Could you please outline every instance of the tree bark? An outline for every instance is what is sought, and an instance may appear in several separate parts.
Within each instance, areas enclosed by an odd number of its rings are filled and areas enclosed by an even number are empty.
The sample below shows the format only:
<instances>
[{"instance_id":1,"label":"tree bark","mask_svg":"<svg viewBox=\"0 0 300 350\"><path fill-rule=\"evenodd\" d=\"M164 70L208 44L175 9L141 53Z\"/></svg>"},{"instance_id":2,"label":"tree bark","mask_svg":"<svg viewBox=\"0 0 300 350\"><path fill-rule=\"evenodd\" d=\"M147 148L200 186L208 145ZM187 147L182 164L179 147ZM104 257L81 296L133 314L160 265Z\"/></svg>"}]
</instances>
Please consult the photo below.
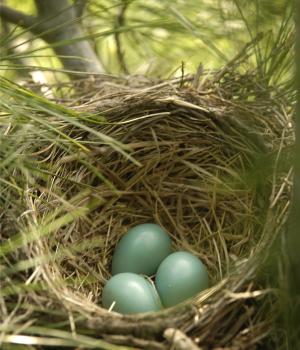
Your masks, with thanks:
<instances>
[{"instance_id":1,"label":"tree bark","mask_svg":"<svg viewBox=\"0 0 300 350\"><path fill-rule=\"evenodd\" d=\"M7 21L21 26L27 29L35 35L43 39L50 44L54 51L60 59L65 69L69 71L69 75L73 77L77 71L76 76L91 73L95 74L104 73L104 70L99 60L87 39L79 40L85 36L83 29L77 15L75 6L70 5L69 0L53 0L49 1L41 0L35 0L38 13L37 17L26 15L23 13L2 5L0 5L0 17Z\"/></svg>"}]
</instances>

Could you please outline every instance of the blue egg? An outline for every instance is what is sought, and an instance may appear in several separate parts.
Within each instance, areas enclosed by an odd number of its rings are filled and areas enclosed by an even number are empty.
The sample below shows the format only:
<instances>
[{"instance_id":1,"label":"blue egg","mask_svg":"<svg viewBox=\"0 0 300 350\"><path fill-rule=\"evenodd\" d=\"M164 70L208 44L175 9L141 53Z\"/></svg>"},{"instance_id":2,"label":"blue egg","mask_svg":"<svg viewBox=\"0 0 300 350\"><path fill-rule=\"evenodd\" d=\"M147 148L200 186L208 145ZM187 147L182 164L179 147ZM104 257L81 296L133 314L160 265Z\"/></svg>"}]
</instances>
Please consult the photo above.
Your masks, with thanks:
<instances>
[{"instance_id":1,"label":"blue egg","mask_svg":"<svg viewBox=\"0 0 300 350\"><path fill-rule=\"evenodd\" d=\"M112 275L125 272L130 272L140 274L144 274L150 276L156 273L158 267L163 260L165 258L172 252L171 247L171 241L169 236L159 225L150 223L136 225L128 231L117 244L112 260Z\"/></svg>"},{"instance_id":2,"label":"blue egg","mask_svg":"<svg viewBox=\"0 0 300 350\"><path fill-rule=\"evenodd\" d=\"M178 251L168 256L160 265L157 272L155 283L158 293L164 307L171 307L195 295L209 287L209 280L207 271L205 265L195 256L190 253L182 251Z\"/></svg>"},{"instance_id":3,"label":"blue egg","mask_svg":"<svg viewBox=\"0 0 300 350\"><path fill-rule=\"evenodd\" d=\"M106 284L103 290L102 299L102 304L104 308L108 309L113 305L112 311L118 312L124 314L132 314L159 311L161 308L161 303L154 285L145 278L136 274L130 273L121 273L112 277Z\"/></svg>"}]
</instances>

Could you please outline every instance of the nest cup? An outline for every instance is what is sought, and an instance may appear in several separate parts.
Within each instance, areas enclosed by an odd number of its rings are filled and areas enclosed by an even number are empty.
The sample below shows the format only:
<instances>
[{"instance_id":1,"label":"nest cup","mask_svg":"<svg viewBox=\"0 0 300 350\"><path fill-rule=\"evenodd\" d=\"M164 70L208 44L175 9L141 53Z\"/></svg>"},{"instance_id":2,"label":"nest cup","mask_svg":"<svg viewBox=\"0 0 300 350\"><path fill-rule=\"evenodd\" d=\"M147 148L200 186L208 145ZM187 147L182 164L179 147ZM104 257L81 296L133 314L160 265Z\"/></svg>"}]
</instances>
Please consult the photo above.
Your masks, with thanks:
<instances>
[{"instance_id":1,"label":"nest cup","mask_svg":"<svg viewBox=\"0 0 300 350\"><path fill-rule=\"evenodd\" d=\"M136 87L108 82L99 86L94 96L73 107L87 112L86 125L100 134L71 130L70 135L86 142L90 152L71 155L62 150L57 151L53 160L56 175L51 180L51 192L63 194L71 209L78 208L86 213L44 239L39 249L52 255L50 263L42 265L45 278L53 292L54 304L85 316L84 325L110 342L149 348L164 348L168 342L167 328L179 328L201 346L221 347L245 344L255 337L266 335L268 327L264 324L269 295L257 292L264 288L256 279L262 259L260 252L272 243L285 220L289 188L283 180L287 169L274 169L272 160L280 158L291 137L282 134L287 129L288 121L280 106L275 105L270 93L266 94L265 87L256 85L255 76L230 72L223 75L217 73L206 76L204 84L196 84L193 77ZM185 303L155 314L121 315L101 308L101 295L104 284L110 277L112 255L117 242L132 226L151 221L162 226L171 237L174 250L186 250L199 257L207 267L212 287ZM50 194L47 206L39 208L45 212L59 203L56 196ZM108 136L106 143L99 139L99 134ZM124 145L120 153L119 143ZM235 89L228 89L234 83Z\"/></svg>"}]
</instances>

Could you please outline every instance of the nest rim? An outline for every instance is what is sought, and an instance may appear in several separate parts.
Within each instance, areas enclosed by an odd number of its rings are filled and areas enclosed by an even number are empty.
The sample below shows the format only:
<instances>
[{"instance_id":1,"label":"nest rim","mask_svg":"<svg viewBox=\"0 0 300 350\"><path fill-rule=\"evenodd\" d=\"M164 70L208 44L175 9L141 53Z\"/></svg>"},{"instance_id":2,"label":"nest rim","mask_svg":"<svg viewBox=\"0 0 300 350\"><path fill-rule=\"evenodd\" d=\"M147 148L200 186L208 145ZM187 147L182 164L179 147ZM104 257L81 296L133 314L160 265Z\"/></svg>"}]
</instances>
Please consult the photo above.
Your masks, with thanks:
<instances>
[{"instance_id":1,"label":"nest rim","mask_svg":"<svg viewBox=\"0 0 300 350\"><path fill-rule=\"evenodd\" d=\"M135 89L124 92L122 86L116 96L116 103L112 106L103 98L103 102L94 97L85 107L89 113L108 117L109 123L101 127L97 126L100 132L115 138L122 143L128 143L131 150L133 149L132 156L147 169L148 162L153 162L153 153L162 156L162 152L169 160L169 167L163 169L167 172L171 167L174 155L181 152L183 147L185 152L189 151L193 155L184 164L190 173L187 180L192 180L191 173L199 175L200 171L194 161L193 147L180 146L185 143L192 142L193 127L198 123L197 117L201 116L200 124L205 126L201 135L212 136L211 140L217 140L220 135L224 137L228 131L228 138L223 146L235 141L234 151L237 153L250 145L255 152L259 139L259 146L269 150L273 138L275 142L274 149L280 153L280 148L278 140L278 131L274 127L274 119L268 122L266 116L262 121L258 120L263 114L248 113L237 101L234 106L227 96L220 96L219 86L212 92L206 95L193 90L189 85L185 87L178 87L178 84L170 83L172 87L158 93L153 87L148 87L137 93ZM167 217L169 211L175 205L172 201L170 206L160 202L155 189L144 183L144 190L148 188L149 193L151 193L153 207L156 208L152 218L147 209L144 214L139 213L136 220L129 220L130 224L118 226L119 234L112 230L113 219L106 220L106 236L109 243L106 254L110 255L118 239L133 225L150 221L161 225L173 238L174 248L186 250L198 256L209 268L210 277L215 283L207 290L200 293L194 298L173 307L154 313L131 315L124 315L103 309L99 304L99 298L92 301L89 288L87 293L75 291L76 287L71 289L65 282L69 272L61 273L61 266L54 261L41 266L46 280L50 281L49 285L58 302L77 312L82 313L88 318L88 327L101 329L118 335L125 328L137 336L143 336L145 331L140 324L145 324L149 328L149 322L155 321L158 325L149 330L155 335L167 327L175 324L179 327L186 326L193 320L199 316L199 309L208 308L210 304L217 303L219 295L224 295L224 289L228 289L232 295L239 292L241 285L252 278L259 268L261 261L255 256L273 241L272 230L261 227L261 235L255 238L251 237L254 243L249 244L248 252L235 255L229 264L229 254L222 252L222 257L218 256L224 247L224 240L220 239L219 245L209 249L217 251L217 258L215 262L219 269L218 273L213 273L210 268L212 264L205 254L202 247L199 251L186 240L185 232L186 228L182 229L180 224L172 223L172 214L167 225L158 214L158 205L162 211L166 206L168 208L164 212ZM110 175L114 182L114 186L110 189L110 182L105 181L106 177L102 178L103 185L99 185L102 196L118 203L119 198L126 196L130 197L132 189L135 185L134 181L127 187L123 187L122 170L125 174L125 178L130 178L129 174L135 172L129 167L138 167L129 159L125 160L116 151L112 150L105 144L101 144L96 151L92 146L92 152L102 158L100 162L105 175ZM249 155L246 151L243 160L230 154L218 164L219 172L225 165L237 163L241 170L249 160ZM253 221L252 205L257 211L256 194L249 196L249 190L245 190L246 211L250 216L246 218ZM38 243L38 250L51 255L53 241L66 242L62 240L57 240L57 236L52 236L49 246L47 240ZM167 142L165 133L160 129L160 134L154 126L165 127L171 125L174 133L179 135L179 140L172 140L172 133ZM110 264L110 258L104 257L107 262L102 262L103 273L97 273L102 279L102 286L109 276L108 268ZM272 210L279 203L279 212L286 211L286 195L280 205L281 196L273 196ZM237 119L237 124L230 114L235 109L239 112L244 111L246 115L246 122ZM213 233L205 223L208 234L203 237L202 242L212 237L218 236L223 230L222 226ZM245 129L252 123L257 123L257 130L250 136ZM192 125L183 130L181 118L186 117L190 113L189 121ZM89 173L83 171L78 177L79 181L86 181L89 177ZM91 196L97 197L97 193L88 192L81 200L84 203ZM143 131L147 133L149 139L142 137L135 137ZM236 177L236 164L228 176ZM94 231L96 224L89 217L88 221ZM219 181L218 176L212 172L211 177L214 181ZM129 130L125 136L122 130L125 124ZM214 145L218 152L223 151L221 145ZM204 90L212 90L208 80ZM215 135L209 130L212 124L216 129ZM163 167L166 161L164 157L158 164ZM145 206L150 204L146 194L144 200ZM60 157L59 166L64 167L64 161ZM175 169L181 175L177 177L182 179L182 169ZM171 230L170 226L179 228L177 233ZM211 153L211 144L202 147L209 149L208 153ZM231 198L223 205L230 207ZM144 104L144 110L135 111L142 106L141 100ZM158 178L151 173L153 180L152 185ZM124 212L122 218L126 222L126 215L131 215ZM241 141L246 135L246 142L241 146ZM92 144L94 140L93 136L87 140ZM86 224L84 220L79 224L84 228ZM205 183L212 188L213 181ZM203 171L203 184L207 180ZM100 289L96 288L98 297L101 293ZM185 133L190 135L185 135L184 143L181 137ZM171 148L175 145L179 148L175 151ZM183 198L185 194L179 191L176 195L180 194ZM216 218L216 214L213 209L211 215ZM148 146L150 154L144 153ZM185 189L189 196L191 188ZM276 127L280 128L282 124L281 120ZM112 158L108 166L106 159ZM141 189L137 187L134 191L141 192ZM139 328L138 332L133 331L134 327ZM168 147L167 152L163 152L164 147ZM226 196L226 188L223 188L224 196ZM236 280L240 280L239 284L235 286ZM224 111L227 118L221 116ZM227 264L223 271L222 264ZM178 241L186 243L181 246ZM249 125L249 117L253 118ZM138 180L143 177L139 173ZM265 130L266 126L270 127L268 131ZM114 219L115 213L110 213ZM235 131L242 126L238 133ZM273 186L278 187L277 181ZM267 135L267 142L263 136ZM142 163L147 159L146 165ZM152 172L154 167L149 167ZM192 191L198 192L193 187ZM221 190L218 194L222 197ZM144 202L139 199L138 203ZM103 325L106 321L108 326ZM251 299L251 291L249 295Z\"/></svg>"}]
</instances>

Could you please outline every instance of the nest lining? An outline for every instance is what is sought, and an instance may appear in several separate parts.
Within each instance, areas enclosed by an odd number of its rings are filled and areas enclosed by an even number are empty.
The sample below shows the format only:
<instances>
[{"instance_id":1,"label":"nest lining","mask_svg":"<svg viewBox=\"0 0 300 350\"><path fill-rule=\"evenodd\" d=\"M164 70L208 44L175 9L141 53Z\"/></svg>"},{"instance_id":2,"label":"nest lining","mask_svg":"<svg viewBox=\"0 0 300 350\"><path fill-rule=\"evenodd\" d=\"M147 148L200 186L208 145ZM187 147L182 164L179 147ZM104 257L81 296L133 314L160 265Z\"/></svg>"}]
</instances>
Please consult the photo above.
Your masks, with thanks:
<instances>
[{"instance_id":1,"label":"nest lining","mask_svg":"<svg viewBox=\"0 0 300 350\"><path fill-rule=\"evenodd\" d=\"M254 77L232 72L216 81L215 76L207 78L200 89L190 83L191 78L138 88L107 83L101 86L92 99L83 100L72 108L87 112L86 125L126 145L127 157L91 133L71 129L70 135L84 141L91 153L71 155L64 151L56 150L52 152L53 176L44 187L51 188L46 204L36 204L37 212L44 213L60 204L59 195L73 207L92 206L86 215L38 243L38 251L49 253L58 252L50 263L43 265L43 273L52 290L55 301L74 311L85 315L88 320L87 326L113 343L129 344L143 348L164 348L163 331L169 327L180 328L201 346L217 347L250 345L253 337L263 338L270 330L261 306L257 300L266 294L255 291L261 287L253 283L260 263L259 253L273 241L285 219L288 199L288 189L283 183L283 173L270 171L263 179L262 187L258 160L270 154L277 155L290 143L290 136L282 136L287 127L289 120L272 98L272 94L266 95L266 88L256 86L255 98L247 98L253 95ZM102 288L110 275L111 257L117 241L133 225L152 221L162 226L171 236L174 249L189 251L201 258L208 268L213 287L187 303L155 314L124 316L102 309L100 305ZM234 81L234 92L226 89L230 81ZM248 94L245 80L251 82ZM280 218L279 222L271 219L276 216ZM250 334L242 331L250 328ZM102 123L102 116L108 122ZM214 335L208 335L213 328Z\"/></svg>"}]
</instances>

